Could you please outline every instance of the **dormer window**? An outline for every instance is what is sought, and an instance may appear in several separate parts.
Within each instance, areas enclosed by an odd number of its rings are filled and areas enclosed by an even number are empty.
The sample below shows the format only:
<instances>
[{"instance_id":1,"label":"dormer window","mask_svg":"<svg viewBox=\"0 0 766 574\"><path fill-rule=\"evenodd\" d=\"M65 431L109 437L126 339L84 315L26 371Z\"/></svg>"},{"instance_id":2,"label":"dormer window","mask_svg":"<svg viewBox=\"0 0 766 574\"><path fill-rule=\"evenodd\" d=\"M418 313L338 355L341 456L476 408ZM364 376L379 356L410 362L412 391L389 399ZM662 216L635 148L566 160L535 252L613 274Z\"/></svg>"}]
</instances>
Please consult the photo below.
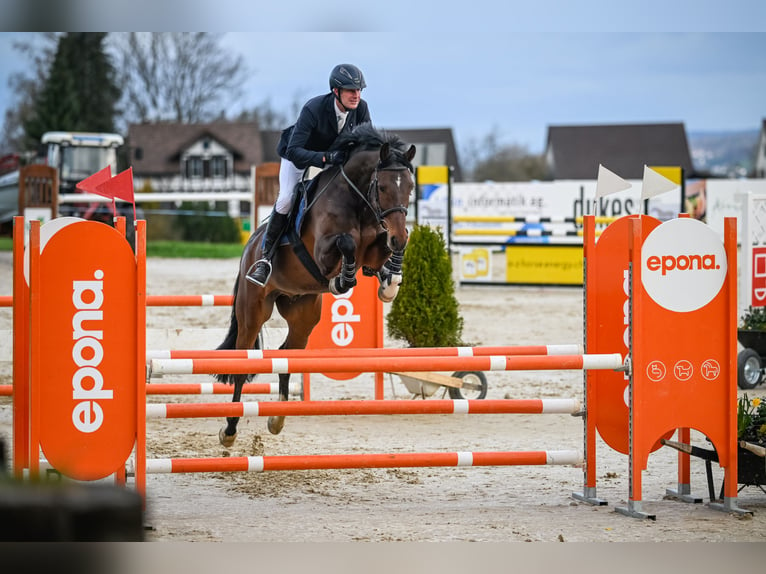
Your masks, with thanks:
<instances>
[{"instance_id":1,"label":"dormer window","mask_svg":"<svg viewBox=\"0 0 766 574\"><path fill-rule=\"evenodd\" d=\"M201 178L203 175L203 162L202 158L198 157L189 157L186 162L186 178Z\"/></svg>"},{"instance_id":2,"label":"dormer window","mask_svg":"<svg viewBox=\"0 0 766 574\"><path fill-rule=\"evenodd\" d=\"M215 156L210 159L211 167L211 177L216 178L227 178L227 165L226 158L222 156Z\"/></svg>"},{"instance_id":3,"label":"dormer window","mask_svg":"<svg viewBox=\"0 0 766 574\"><path fill-rule=\"evenodd\" d=\"M205 136L198 139L181 153L180 164L182 176L186 179L222 180L233 176L233 158L230 151L213 138Z\"/></svg>"},{"instance_id":4,"label":"dormer window","mask_svg":"<svg viewBox=\"0 0 766 574\"><path fill-rule=\"evenodd\" d=\"M207 178L224 179L228 176L227 163L227 158L223 156L215 156L209 159L204 159L198 156L190 156L185 161L185 178Z\"/></svg>"}]
</instances>

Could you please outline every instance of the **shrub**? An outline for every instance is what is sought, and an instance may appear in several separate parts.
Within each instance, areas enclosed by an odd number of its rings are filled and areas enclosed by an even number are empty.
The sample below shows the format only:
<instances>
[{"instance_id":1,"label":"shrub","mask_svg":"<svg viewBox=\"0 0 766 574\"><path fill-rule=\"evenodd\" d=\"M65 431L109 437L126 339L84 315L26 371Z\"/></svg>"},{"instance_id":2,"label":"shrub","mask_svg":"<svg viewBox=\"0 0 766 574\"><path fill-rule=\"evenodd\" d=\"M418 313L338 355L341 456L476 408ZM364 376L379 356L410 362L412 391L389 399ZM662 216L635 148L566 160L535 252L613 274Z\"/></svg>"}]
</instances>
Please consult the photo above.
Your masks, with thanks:
<instances>
[{"instance_id":1,"label":"shrub","mask_svg":"<svg viewBox=\"0 0 766 574\"><path fill-rule=\"evenodd\" d=\"M216 243L238 243L240 239L240 233L238 223L224 211L211 211L207 204L203 202L183 202L177 220L177 224L181 230L181 239L188 241L198 241Z\"/></svg>"},{"instance_id":2,"label":"shrub","mask_svg":"<svg viewBox=\"0 0 766 574\"><path fill-rule=\"evenodd\" d=\"M454 291L451 260L441 232L428 226L416 225L410 235L409 242L404 254L403 265L403 279L398 295L391 305L387 318L387 331L390 337L406 340L411 347L441 347L462 345L463 318L459 315L459 307Z\"/></svg>"}]
</instances>

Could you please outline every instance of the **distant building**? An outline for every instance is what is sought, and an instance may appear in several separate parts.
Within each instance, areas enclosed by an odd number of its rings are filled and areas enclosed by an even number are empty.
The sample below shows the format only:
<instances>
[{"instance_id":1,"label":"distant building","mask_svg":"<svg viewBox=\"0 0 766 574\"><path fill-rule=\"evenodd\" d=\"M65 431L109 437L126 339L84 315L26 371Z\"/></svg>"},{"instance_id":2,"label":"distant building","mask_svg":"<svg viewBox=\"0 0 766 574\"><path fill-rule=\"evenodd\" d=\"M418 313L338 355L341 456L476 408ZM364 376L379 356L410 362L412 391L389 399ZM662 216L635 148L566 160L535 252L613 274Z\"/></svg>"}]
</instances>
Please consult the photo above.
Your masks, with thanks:
<instances>
[{"instance_id":1,"label":"distant building","mask_svg":"<svg viewBox=\"0 0 766 574\"><path fill-rule=\"evenodd\" d=\"M755 178L766 178L766 119L763 119L757 148L755 164Z\"/></svg>"},{"instance_id":2,"label":"distant building","mask_svg":"<svg viewBox=\"0 0 766 574\"><path fill-rule=\"evenodd\" d=\"M263 161L261 135L256 123L221 123L203 124L181 124L175 123L131 124L128 131L129 163L133 169L136 190L149 189L156 192L203 191L247 191L251 188L250 167Z\"/></svg>"},{"instance_id":3,"label":"distant building","mask_svg":"<svg viewBox=\"0 0 766 574\"><path fill-rule=\"evenodd\" d=\"M596 180L599 163L624 179L643 179L643 166L681 166L688 176L694 172L684 123L668 124L601 125L563 126L549 126L545 154L546 164L550 177L555 180Z\"/></svg>"}]
</instances>

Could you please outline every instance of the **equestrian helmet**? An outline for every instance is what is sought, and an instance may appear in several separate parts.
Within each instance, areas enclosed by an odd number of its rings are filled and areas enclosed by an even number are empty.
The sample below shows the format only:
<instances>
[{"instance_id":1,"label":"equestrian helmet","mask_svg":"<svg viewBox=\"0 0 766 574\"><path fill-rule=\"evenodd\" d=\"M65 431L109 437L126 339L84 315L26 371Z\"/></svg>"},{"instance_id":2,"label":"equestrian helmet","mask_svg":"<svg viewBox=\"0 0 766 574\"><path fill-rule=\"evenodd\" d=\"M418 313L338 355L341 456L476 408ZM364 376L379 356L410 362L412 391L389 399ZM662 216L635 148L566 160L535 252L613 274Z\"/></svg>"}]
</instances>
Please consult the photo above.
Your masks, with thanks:
<instances>
[{"instance_id":1,"label":"equestrian helmet","mask_svg":"<svg viewBox=\"0 0 766 574\"><path fill-rule=\"evenodd\" d=\"M367 86L363 75L360 69L353 65L349 64L341 64L334 67L330 75L329 82L331 91L336 88L355 90L362 90Z\"/></svg>"}]
</instances>

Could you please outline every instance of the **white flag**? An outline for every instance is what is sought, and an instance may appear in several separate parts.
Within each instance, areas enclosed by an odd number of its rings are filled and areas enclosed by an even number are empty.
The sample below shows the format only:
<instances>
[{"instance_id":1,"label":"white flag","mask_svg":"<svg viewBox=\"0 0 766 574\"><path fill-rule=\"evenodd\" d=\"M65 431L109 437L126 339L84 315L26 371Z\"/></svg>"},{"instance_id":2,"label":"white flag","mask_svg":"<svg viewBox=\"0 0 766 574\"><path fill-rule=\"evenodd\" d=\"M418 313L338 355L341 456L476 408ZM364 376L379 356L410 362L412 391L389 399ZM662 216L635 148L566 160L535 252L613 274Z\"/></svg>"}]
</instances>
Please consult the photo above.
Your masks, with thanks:
<instances>
[{"instance_id":1,"label":"white flag","mask_svg":"<svg viewBox=\"0 0 766 574\"><path fill-rule=\"evenodd\" d=\"M598 176L596 188L596 199L611 194L631 188L632 185L617 175L600 164L599 165Z\"/></svg>"},{"instance_id":2,"label":"white flag","mask_svg":"<svg viewBox=\"0 0 766 574\"><path fill-rule=\"evenodd\" d=\"M667 178L645 165L643 175L642 190L641 199L644 200L678 188L678 184Z\"/></svg>"}]
</instances>

